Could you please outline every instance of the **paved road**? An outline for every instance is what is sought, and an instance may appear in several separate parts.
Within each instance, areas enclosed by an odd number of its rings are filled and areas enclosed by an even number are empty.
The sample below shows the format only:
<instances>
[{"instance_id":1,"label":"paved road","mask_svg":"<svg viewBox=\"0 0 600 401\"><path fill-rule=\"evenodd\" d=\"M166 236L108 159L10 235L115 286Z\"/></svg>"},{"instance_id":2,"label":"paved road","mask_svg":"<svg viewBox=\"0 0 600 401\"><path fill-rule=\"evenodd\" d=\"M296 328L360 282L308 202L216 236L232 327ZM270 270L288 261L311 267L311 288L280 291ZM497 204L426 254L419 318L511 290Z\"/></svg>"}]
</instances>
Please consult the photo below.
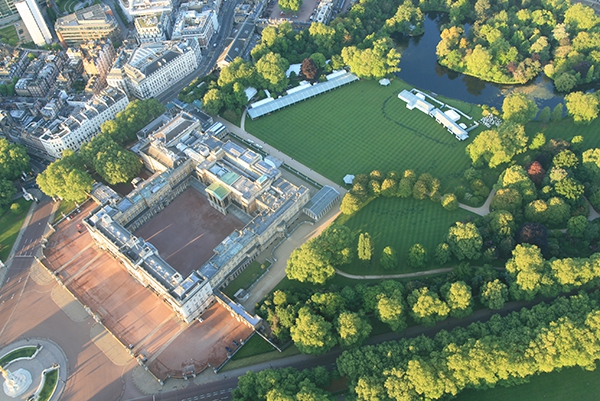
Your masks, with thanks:
<instances>
[{"instance_id":1,"label":"paved road","mask_svg":"<svg viewBox=\"0 0 600 401\"><path fill-rule=\"evenodd\" d=\"M92 319L77 323L73 321L51 300L51 289L57 285L54 281L47 285L38 285L31 279L31 266L36 263L33 254L38 250L40 241L52 212L53 204L49 198L44 197L37 206L17 248L17 252L10 268L6 274L6 279L0 291L0 347L19 339L34 337L49 338L55 342L64 350L69 362L68 370L69 376L61 400L96 400L101 401L117 399L122 392L121 369L116 367L97 347L90 342L90 330Z\"/></svg>"},{"instance_id":2,"label":"paved road","mask_svg":"<svg viewBox=\"0 0 600 401\"><path fill-rule=\"evenodd\" d=\"M178 401L217 400L231 400L230 391L237 386L237 378L249 371L259 371L269 368L293 367L299 369L313 368L318 366L333 367L338 357L343 351L336 346L333 350L321 356L297 355L234 370L218 375L215 381L198 386L191 384L185 389L157 395L129 399L125 401L149 401L153 400ZM540 300L532 302L511 302L500 312L486 309L477 311L466 319L449 318L432 327L414 326L400 333L392 332L372 337L367 340L366 344L374 344L406 338L412 338L421 335L432 336L442 330L451 330L457 327L464 327L475 321L487 321L493 314L498 313L504 316L513 311L541 302Z\"/></svg>"},{"instance_id":3,"label":"paved road","mask_svg":"<svg viewBox=\"0 0 600 401\"><path fill-rule=\"evenodd\" d=\"M159 95L156 99L163 103L167 103L176 98L180 91L198 77L205 76L213 70L216 64L217 59L225 47L226 43L225 39L229 37L233 26L233 17L236 3L237 5L237 0L226 0L223 5L220 14L220 27L219 32L212 38L208 49L203 51L203 57L199 67L185 78L174 85L168 90ZM216 43L216 47L212 46Z\"/></svg>"}]
</instances>

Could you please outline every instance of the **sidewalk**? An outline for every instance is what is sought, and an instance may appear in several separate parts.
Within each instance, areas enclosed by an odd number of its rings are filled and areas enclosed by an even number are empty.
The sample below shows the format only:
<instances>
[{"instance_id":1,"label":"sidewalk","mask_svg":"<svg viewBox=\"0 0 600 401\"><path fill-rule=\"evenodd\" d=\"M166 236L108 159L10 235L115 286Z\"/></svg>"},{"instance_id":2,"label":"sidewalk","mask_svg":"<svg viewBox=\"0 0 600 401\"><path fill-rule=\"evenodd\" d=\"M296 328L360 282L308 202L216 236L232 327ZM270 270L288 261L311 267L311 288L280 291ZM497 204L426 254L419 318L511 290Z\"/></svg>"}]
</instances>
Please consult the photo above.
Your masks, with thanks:
<instances>
[{"instance_id":1,"label":"sidewalk","mask_svg":"<svg viewBox=\"0 0 600 401\"><path fill-rule=\"evenodd\" d=\"M485 216L490 213L490 206L492 199L496 192L496 190L492 190L489 195L485 202L482 206L478 207L473 207L460 203L459 202L459 207L465 210L470 211L481 216Z\"/></svg>"},{"instance_id":2,"label":"sidewalk","mask_svg":"<svg viewBox=\"0 0 600 401\"><path fill-rule=\"evenodd\" d=\"M355 275L344 272L336 268L336 273L342 276L347 278L360 280L381 279L395 279L417 277L445 273L452 271L452 268L442 268L438 269L417 272L409 273L398 274L388 275Z\"/></svg>"}]
</instances>

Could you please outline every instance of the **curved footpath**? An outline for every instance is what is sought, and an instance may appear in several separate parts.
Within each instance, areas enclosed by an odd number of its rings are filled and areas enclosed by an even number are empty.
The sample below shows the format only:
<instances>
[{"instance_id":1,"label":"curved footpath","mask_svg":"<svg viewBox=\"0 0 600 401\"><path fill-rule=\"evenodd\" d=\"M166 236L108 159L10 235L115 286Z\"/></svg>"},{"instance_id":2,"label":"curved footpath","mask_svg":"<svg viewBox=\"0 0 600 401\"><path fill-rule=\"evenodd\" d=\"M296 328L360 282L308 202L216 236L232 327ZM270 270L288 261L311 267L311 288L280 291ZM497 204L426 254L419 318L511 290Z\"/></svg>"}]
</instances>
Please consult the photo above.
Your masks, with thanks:
<instances>
[{"instance_id":1,"label":"curved footpath","mask_svg":"<svg viewBox=\"0 0 600 401\"><path fill-rule=\"evenodd\" d=\"M338 269L335 269L336 274L338 274L344 277L352 279L366 280L377 279L388 279L407 278L425 276L450 272L453 268L439 268L441 269L436 269L424 271L408 273L388 275L355 275L344 272Z\"/></svg>"}]
</instances>

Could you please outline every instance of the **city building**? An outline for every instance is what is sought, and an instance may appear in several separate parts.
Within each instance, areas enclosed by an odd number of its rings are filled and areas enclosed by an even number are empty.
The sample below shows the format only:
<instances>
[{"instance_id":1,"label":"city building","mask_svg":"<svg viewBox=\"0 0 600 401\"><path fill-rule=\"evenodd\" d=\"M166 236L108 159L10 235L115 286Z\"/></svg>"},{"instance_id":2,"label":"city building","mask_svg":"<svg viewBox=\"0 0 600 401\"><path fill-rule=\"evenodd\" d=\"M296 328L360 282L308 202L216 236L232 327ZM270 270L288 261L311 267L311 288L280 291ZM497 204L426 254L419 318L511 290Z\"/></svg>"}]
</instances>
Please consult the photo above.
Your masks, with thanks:
<instances>
[{"instance_id":1,"label":"city building","mask_svg":"<svg viewBox=\"0 0 600 401\"><path fill-rule=\"evenodd\" d=\"M37 59L31 62L22 74L20 78L15 85L15 91L19 96L44 97L52 90L57 82L57 78L63 70L68 60L66 52L62 51L55 54L43 54Z\"/></svg>"},{"instance_id":2,"label":"city building","mask_svg":"<svg viewBox=\"0 0 600 401\"><path fill-rule=\"evenodd\" d=\"M139 43L160 42L169 39L171 36L171 14L167 12L163 12L152 15L149 15L135 18L134 24L136 31L136 35Z\"/></svg>"},{"instance_id":3,"label":"city building","mask_svg":"<svg viewBox=\"0 0 600 401\"><path fill-rule=\"evenodd\" d=\"M65 46L74 46L91 40L110 39L113 43L121 41L121 34L117 22L112 14L112 10L106 4L96 4L89 7L79 10L74 13L58 19L55 24L55 30L60 41Z\"/></svg>"},{"instance_id":4,"label":"city building","mask_svg":"<svg viewBox=\"0 0 600 401\"><path fill-rule=\"evenodd\" d=\"M128 0L128 6L124 6L122 7L126 14L127 14L131 17L145 16L150 15L154 15L159 14L164 12L171 13L173 10L173 5L171 0ZM124 4L123 0L121 0L121 4Z\"/></svg>"},{"instance_id":5,"label":"city building","mask_svg":"<svg viewBox=\"0 0 600 401\"><path fill-rule=\"evenodd\" d=\"M119 112L124 110L129 103L127 96L122 92L114 88L108 88L98 95L94 96L66 118L53 120L51 125L39 124L28 128L42 145L46 154L53 158L60 158L64 149L78 150L82 144L89 141L100 132L101 125L108 120L113 120Z\"/></svg>"},{"instance_id":6,"label":"city building","mask_svg":"<svg viewBox=\"0 0 600 401\"><path fill-rule=\"evenodd\" d=\"M268 163L257 153L232 142L221 140L200 130L200 122L187 113L182 113L139 143L137 149L146 166L156 173L151 178L137 185L136 189L124 198L111 196L93 211L84 221L97 245L119 260L142 285L149 287L171 307L183 321L190 323L213 303L219 292L277 238L284 238L288 229L309 201L309 190L303 186L296 186L282 177L280 170ZM135 236L133 232L158 213L190 186L205 194L211 206L223 213L245 214L245 227L233 232L214 248L214 254L206 261L200 261L186 278L163 259L151 243Z\"/></svg>"},{"instance_id":7,"label":"city building","mask_svg":"<svg viewBox=\"0 0 600 401\"><path fill-rule=\"evenodd\" d=\"M212 10L207 10L200 12L189 9L186 5L182 5L177 15L172 34L172 39L196 38L201 48L207 48L214 33L218 31L219 27L216 12Z\"/></svg>"},{"instance_id":8,"label":"city building","mask_svg":"<svg viewBox=\"0 0 600 401\"><path fill-rule=\"evenodd\" d=\"M76 59L80 59L82 63L83 69L88 79L88 86L91 92L96 94L106 86L106 78L113 64L116 57L116 52L110 39L99 41L91 41L83 44L76 48L68 48L67 54L71 60Z\"/></svg>"},{"instance_id":9,"label":"city building","mask_svg":"<svg viewBox=\"0 0 600 401\"><path fill-rule=\"evenodd\" d=\"M17 10L14 4L14 0L0 0L0 18L5 18L15 14L17 14Z\"/></svg>"},{"instance_id":10,"label":"city building","mask_svg":"<svg viewBox=\"0 0 600 401\"><path fill-rule=\"evenodd\" d=\"M107 79L109 85L120 88L124 88L129 95L141 99L145 99L158 96L173 85L194 71L199 65L201 58L201 49L196 40L192 38L179 41L167 41L159 43L146 43L141 45L128 56L127 52L122 52L117 59Z\"/></svg>"},{"instance_id":11,"label":"city building","mask_svg":"<svg viewBox=\"0 0 600 401\"><path fill-rule=\"evenodd\" d=\"M0 81L4 82L11 83L13 78L17 77L18 79L24 73L30 62L30 58L28 56L28 52L22 49L15 48L10 52L8 47L2 47L0 50Z\"/></svg>"},{"instance_id":12,"label":"city building","mask_svg":"<svg viewBox=\"0 0 600 401\"><path fill-rule=\"evenodd\" d=\"M52 35L36 1L34 0L17 0L13 3L35 44L41 46L52 43Z\"/></svg>"},{"instance_id":13,"label":"city building","mask_svg":"<svg viewBox=\"0 0 600 401\"><path fill-rule=\"evenodd\" d=\"M232 42L223 50L217 61L218 68L223 68L229 65L237 57L241 57L248 46L250 42L250 39L255 29L255 24L249 17L241 26Z\"/></svg>"}]
</instances>

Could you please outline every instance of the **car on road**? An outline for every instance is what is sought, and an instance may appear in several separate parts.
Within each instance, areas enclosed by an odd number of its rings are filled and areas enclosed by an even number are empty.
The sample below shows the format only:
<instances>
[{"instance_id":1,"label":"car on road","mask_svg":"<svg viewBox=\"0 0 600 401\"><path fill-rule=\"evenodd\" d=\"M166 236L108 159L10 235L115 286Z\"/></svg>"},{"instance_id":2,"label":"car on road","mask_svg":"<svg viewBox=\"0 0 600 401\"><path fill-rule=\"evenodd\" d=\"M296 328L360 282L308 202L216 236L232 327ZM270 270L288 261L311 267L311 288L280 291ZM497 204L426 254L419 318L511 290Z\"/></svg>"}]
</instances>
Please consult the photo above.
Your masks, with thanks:
<instances>
[{"instance_id":1,"label":"car on road","mask_svg":"<svg viewBox=\"0 0 600 401\"><path fill-rule=\"evenodd\" d=\"M246 142L250 144L254 144L254 141L250 139L246 139Z\"/></svg>"},{"instance_id":2,"label":"car on road","mask_svg":"<svg viewBox=\"0 0 600 401\"><path fill-rule=\"evenodd\" d=\"M262 149L264 147L262 145L256 144L255 143L255 147L259 149Z\"/></svg>"}]
</instances>

